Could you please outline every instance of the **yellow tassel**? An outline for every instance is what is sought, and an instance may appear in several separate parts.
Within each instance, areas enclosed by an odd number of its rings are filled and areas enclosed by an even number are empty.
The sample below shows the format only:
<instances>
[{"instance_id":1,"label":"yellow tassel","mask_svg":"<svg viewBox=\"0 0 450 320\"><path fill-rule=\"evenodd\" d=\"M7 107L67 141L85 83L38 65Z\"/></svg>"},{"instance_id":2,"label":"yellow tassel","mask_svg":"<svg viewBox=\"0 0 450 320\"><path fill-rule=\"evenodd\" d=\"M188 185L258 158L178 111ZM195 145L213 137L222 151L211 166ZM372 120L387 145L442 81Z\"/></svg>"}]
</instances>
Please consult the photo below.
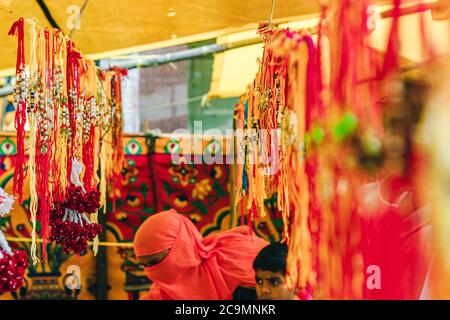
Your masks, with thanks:
<instances>
[{"instance_id":1,"label":"yellow tassel","mask_svg":"<svg viewBox=\"0 0 450 320\"><path fill-rule=\"evenodd\" d=\"M106 159L107 177L107 181L109 181L113 175L114 173L115 165L120 165L113 162L113 155L114 151L110 142L108 142L106 145ZM113 141L112 140L112 132L110 132L110 137L109 141Z\"/></svg>"},{"instance_id":2,"label":"yellow tassel","mask_svg":"<svg viewBox=\"0 0 450 320\"><path fill-rule=\"evenodd\" d=\"M97 235L93 240L93 250L94 256L96 256L98 252L99 243L99 239ZM98 223L98 211L95 211L97 212L91 214L90 218L90 222L93 223Z\"/></svg>"},{"instance_id":3,"label":"yellow tassel","mask_svg":"<svg viewBox=\"0 0 450 320\"><path fill-rule=\"evenodd\" d=\"M60 134L60 137L58 147L58 155L60 163L62 164L60 168L60 182L61 188L62 190L66 190L68 184L67 175L67 163L67 152L68 138L66 134Z\"/></svg>"},{"instance_id":4,"label":"yellow tassel","mask_svg":"<svg viewBox=\"0 0 450 320\"><path fill-rule=\"evenodd\" d=\"M32 238L31 249L30 251L33 265L36 265L39 261L37 256L36 231L37 220L38 200L36 189L35 155L36 153L35 147L36 143L35 122L32 114L28 116L29 130L29 153L28 168L30 177L29 181L30 191L30 212L31 216L30 219L32 226L32 230L31 234ZM29 66L30 70L30 83L33 84L37 81L36 77L38 70L36 53L37 43L37 36L34 21L28 21L30 24L29 34L30 32L30 62Z\"/></svg>"},{"instance_id":5,"label":"yellow tassel","mask_svg":"<svg viewBox=\"0 0 450 320\"><path fill-rule=\"evenodd\" d=\"M59 164L58 172L58 176L53 178L54 183L52 187L57 187L65 190L67 186L67 155L67 151L68 139L66 134L61 132L61 123L58 123L56 129L54 129L58 131L55 143L54 156L54 161ZM61 44L60 50L56 56L56 64L61 68L61 72L64 76L65 74L66 46L64 44L64 39L62 34L59 34L59 40ZM66 79L67 78L63 77L62 87L60 88L61 92L61 97L66 96ZM59 108L57 111L59 116Z\"/></svg>"},{"instance_id":6,"label":"yellow tassel","mask_svg":"<svg viewBox=\"0 0 450 320\"><path fill-rule=\"evenodd\" d=\"M100 143L99 139L100 135L98 126L95 130L95 137L94 142L95 140L94 149L94 177L95 185L97 185L100 183L100 179L98 170L99 170L100 159L99 154L100 156Z\"/></svg>"},{"instance_id":7,"label":"yellow tassel","mask_svg":"<svg viewBox=\"0 0 450 320\"><path fill-rule=\"evenodd\" d=\"M244 147L244 140L241 136L239 140L237 136L236 137L234 143L235 160L234 173L234 179L235 183L234 188L234 201L233 205L234 221L240 212L240 204L242 200L243 193L242 184L242 178L244 166L243 165L244 159L241 159L241 155L243 155ZM246 100L246 95L241 96L239 105L236 110L235 121L236 129L244 131L244 104Z\"/></svg>"},{"instance_id":8,"label":"yellow tassel","mask_svg":"<svg viewBox=\"0 0 450 320\"><path fill-rule=\"evenodd\" d=\"M29 179L30 187L30 208L32 228L31 237L32 235L31 254L33 265L36 265L39 261L36 252L37 252L36 237L37 212L38 208L38 199L36 189L36 175L34 163L35 163L35 147L36 139L35 130L34 126L35 126L33 117L30 117L29 120L30 126L29 137L29 161L30 181Z\"/></svg>"},{"instance_id":9,"label":"yellow tassel","mask_svg":"<svg viewBox=\"0 0 450 320\"><path fill-rule=\"evenodd\" d=\"M106 205L101 202L102 200L106 202L107 201L102 199L102 197L103 193L101 184L101 180L99 176L99 171L98 173L99 168L100 160L98 156L95 156L94 159L94 176L95 184L100 184L100 193L101 191L100 199L100 205L106 208L104 205ZM99 243L99 239L98 236L93 239L93 248L94 256L96 256L98 252ZM91 223L98 223L98 211L94 212L96 213L91 214L91 218L90 216ZM95 143L94 148L95 148L94 153L96 155L100 154L99 153L100 147L100 143ZM98 129L97 127L95 131L96 137L100 136L99 135ZM93 141L97 141L97 137L96 139Z\"/></svg>"},{"instance_id":10,"label":"yellow tassel","mask_svg":"<svg viewBox=\"0 0 450 320\"><path fill-rule=\"evenodd\" d=\"M266 215L266 210L265 206L264 201L267 197L265 189L264 173L262 169L263 168L257 168L258 173L257 174L255 181L256 185L256 202L258 210L258 216L263 219Z\"/></svg>"}]
</instances>

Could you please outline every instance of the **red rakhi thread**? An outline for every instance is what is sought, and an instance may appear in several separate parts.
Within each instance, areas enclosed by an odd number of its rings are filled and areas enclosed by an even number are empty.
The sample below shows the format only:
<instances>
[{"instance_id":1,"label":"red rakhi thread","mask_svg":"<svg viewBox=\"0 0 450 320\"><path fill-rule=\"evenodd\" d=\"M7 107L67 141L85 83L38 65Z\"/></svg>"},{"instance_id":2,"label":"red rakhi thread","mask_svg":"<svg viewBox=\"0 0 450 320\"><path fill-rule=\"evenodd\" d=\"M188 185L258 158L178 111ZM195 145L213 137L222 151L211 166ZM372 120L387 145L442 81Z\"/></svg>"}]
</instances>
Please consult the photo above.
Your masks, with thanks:
<instances>
[{"instance_id":1,"label":"red rakhi thread","mask_svg":"<svg viewBox=\"0 0 450 320\"><path fill-rule=\"evenodd\" d=\"M17 133L17 149L16 162L14 172L14 180L13 193L18 196L19 203L23 203L23 186L26 172L25 171L25 126L27 117L26 113L28 100L28 76L25 69L25 58L24 35L24 19L21 18L12 25L8 35L17 35L18 39L18 43L16 69L16 77L15 100L15 126Z\"/></svg>"},{"instance_id":2,"label":"red rakhi thread","mask_svg":"<svg viewBox=\"0 0 450 320\"><path fill-rule=\"evenodd\" d=\"M55 151L57 151L60 147L58 139L58 134L60 130L65 130L60 127L60 109L63 113L64 107L64 98L62 90L63 90L63 80L64 76L62 72L62 66L56 63L56 55L60 55L62 48L62 44L60 36L60 31L56 31L53 35L52 42L53 40L52 49L52 72L51 76L53 100L54 106L53 110L54 114L54 123L53 142L55 146ZM61 177L61 167L66 163L60 163L60 159L57 159L55 152L51 162L51 173L53 180L52 197L53 201L59 201L62 194L63 193L61 179L66 177Z\"/></svg>"},{"instance_id":3,"label":"red rakhi thread","mask_svg":"<svg viewBox=\"0 0 450 320\"><path fill-rule=\"evenodd\" d=\"M70 182L70 175L72 171L72 167L73 157L75 152L77 128L76 127L76 106L79 102L80 96L80 63L81 55L79 51L75 49L73 41L69 41L67 44L67 67L66 72L68 100L67 104L69 117L69 138L67 158L67 178Z\"/></svg>"},{"instance_id":4,"label":"red rakhi thread","mask_svg":"<svg viewBox=\"0 0 450 320\"><path fill-rule=\"evenodd\" d=\"M46 28L43 32L44 57L40 56L40 67L43 86L42 91L38 93L41 95L37 107L37 131L36 139L37 143L36 148L35 164L36 168L36 191L39 201L39 217L41 225L41 233L43 240L42 249L44 260L48 257L46 249L48 241L48 232L50 208L50 187L49 183L50 163L53 148L52 143L53 132L54 126L53 122L54 118L49 112L53 109L53 101L51 77L50 52L50 47L49 32Z\"/></svg>"},{"instance_id":5,"label":"red rakhi thread","mask_svg":"<svg viewBox=\"0 0 450 320\"><path fill-rule=\"evenodd\" d=\"M95 123L94 123L97 111L97 103L95 97L90 97L92 98L86 100L85 108L83 118L83 164L85 168L83 179L83 183L86 189L86 191L90 191L96 188L94 178L95 174L94 169L94 162L93 160L95 156L94 152L95 146Z\"/></svg>"}]
</instances>

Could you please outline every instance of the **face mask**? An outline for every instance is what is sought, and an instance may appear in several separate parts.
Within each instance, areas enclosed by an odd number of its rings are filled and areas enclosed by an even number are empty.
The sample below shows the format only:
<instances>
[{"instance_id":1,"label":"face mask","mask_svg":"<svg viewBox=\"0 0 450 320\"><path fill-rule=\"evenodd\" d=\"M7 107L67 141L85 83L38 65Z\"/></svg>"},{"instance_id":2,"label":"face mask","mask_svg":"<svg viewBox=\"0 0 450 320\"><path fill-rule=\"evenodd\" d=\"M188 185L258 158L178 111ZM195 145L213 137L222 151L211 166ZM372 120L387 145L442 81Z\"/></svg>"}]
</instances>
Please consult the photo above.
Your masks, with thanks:
<instances>
[{"instance_id":1,"label":"face mask","mask_svg":"<svg viewBox=\"0 0 450 320\"><path fill-rule=\"evenodd\" d=\"M174 250L171 250L167 256L161 261L157 264L153 266L144 268L147 274L147 277L153 282L158 283L162 283L167 284L174 283L179 275L187 269L184 268L180 259L175 259L175 255L173 253Z\"/></svg>"}]
</instances>

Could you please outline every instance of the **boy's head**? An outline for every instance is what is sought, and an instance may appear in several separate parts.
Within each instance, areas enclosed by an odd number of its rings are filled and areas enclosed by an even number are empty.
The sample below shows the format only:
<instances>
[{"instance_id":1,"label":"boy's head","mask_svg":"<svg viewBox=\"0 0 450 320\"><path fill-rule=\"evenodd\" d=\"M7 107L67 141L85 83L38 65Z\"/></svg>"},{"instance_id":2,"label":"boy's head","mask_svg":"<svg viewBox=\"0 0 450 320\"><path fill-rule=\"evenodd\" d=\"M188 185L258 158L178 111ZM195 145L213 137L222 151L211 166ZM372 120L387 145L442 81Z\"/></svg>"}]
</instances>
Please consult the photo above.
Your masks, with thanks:
<instances>
[{"instance_id":1,"label":"boy's head","mask_svg":"<svg viewBox=\"0 0 450 320\"><path fill-rule=\"evenodd\" d=\"M291 300L295 298L296 294L295 290L288 290L285 280L288 249L286 243L272 243L262 249L256 257L253 264L253 267L255 271L256 281L256 289L258 300Z\"/></svg>"}]
</instances>

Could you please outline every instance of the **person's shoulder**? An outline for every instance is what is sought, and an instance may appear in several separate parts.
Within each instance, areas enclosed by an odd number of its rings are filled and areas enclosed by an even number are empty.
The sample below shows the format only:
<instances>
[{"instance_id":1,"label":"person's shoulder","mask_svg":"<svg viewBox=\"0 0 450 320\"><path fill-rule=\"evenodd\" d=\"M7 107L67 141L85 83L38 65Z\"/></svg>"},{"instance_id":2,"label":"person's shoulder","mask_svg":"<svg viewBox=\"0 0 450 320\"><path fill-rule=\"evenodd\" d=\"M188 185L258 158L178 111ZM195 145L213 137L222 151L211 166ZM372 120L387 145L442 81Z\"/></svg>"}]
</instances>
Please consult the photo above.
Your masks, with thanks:
<instances>
[{"instance_id":1,"label":"person's shoulder","mask_svg":"<svg viewBox=\"0 0 450 320\"><path fill-rule=\"evenodd\" d=\"M233 300L256 300L257 298L256 292L256 288L252 287L242 286L237 286L233 293Z\"/></svg>"}]
</instances>

